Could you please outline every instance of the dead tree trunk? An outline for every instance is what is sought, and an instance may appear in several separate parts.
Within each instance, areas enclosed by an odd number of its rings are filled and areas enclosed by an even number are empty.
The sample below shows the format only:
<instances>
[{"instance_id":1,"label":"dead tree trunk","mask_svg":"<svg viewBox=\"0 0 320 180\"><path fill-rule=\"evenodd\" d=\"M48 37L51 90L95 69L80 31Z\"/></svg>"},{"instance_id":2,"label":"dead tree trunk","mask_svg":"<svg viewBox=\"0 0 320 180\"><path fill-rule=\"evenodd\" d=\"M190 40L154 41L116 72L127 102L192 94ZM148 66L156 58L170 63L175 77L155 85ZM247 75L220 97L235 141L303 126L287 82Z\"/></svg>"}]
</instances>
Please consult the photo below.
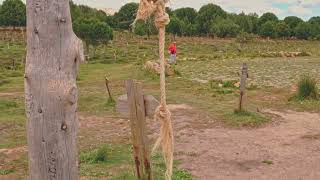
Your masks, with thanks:
<instances>
[{"instance_id":1,"label":"dead tree trunk","mask_svg":"<svg viewBox=\"0 0 320 180\"><path fill-rule=\"evenodd\" d=\"M69 1L63 0L52 0L48 1L40 0L27 0L27 54L25 72L25 89L27 124L27 130L29 161L29 180L78 180L78 167L76 138L78 126L76 110L77 108L77 94L76 77L79 63L84 60L82 42L77 38L72 29L71 17L69 7Z\"/></svg>"}]
</instances>

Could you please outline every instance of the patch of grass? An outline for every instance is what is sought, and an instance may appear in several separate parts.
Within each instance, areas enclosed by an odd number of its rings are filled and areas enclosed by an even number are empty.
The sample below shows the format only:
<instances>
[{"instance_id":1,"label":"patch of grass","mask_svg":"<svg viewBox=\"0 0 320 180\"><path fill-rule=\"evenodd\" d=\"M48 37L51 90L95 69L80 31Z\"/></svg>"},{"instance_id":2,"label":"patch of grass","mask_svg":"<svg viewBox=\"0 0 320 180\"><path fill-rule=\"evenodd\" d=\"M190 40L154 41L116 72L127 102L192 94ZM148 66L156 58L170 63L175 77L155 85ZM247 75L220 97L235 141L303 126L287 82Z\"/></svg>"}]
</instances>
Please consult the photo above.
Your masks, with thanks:
<instances>
[{"instance_id":1,"label":"patch of grass","mask_svg":"<svg viewBox=\"0 0 320 180\"><path fill-rule=\"evenodd\" d=\"M165 180L164 176L166 167L165 168L165 164L160 154L155 154L157 155L152 156L152 162L153 178L156 180ZM177 166L179 163L176 161L174 161L174 165L172 179L175 180L194 180L193 176L188 172L187 171L182 169L178 169ZM138 180L134 174L134 171L132 170L130 171L125 171L116 176L113 177L112 180Z\"/></svg>"},{"instance_id":2,"label":"patch of grass","mask_svg":"<svg viewBox=\"0 0 320 180\"><path fill-rule=\"evenodd\" d=\"M299 100L312 99L318 99L318 94L317 83L316 79L313 78L309 75L303 75L300 79L298 83L298 92L297 97Z\"/></svg>"},{"instance_id":3,"label":"patch of grass","mask_svg":"<svg viewBox=\"0 0 320 180\"><path fill-rule=\"evenodd\" d=\"M80 162L86 164L93 164L102 163L110 165L117 164L121 163L129 159L131 154L127 146L122 146L106 145L102 145L91 151L83 153L80 154Z\"/></svg>"},{"instance_id":4,"label":"patch of grass","mask_svg":"<svg viewBox=\"0 0 320 180\"><path fill-rule=\"evenodd\" d=\"M269 160L264 160L261 162L268 165L272 165L273 163L273 161Z\"/></svg>"},{"instance_id":5,"label":"patch of grass","mask_svg":"<svg viewBox=\"0 0 320 180\"><path fill-rule=\"evenodd\" d=\"M8 84L10 82L5 76L0 74L0 86L5 85L3 84Z\"/></svg>"},{"instance_id":6,"label":"patch of grass","mask_svg":"<svg viewBox=\"0 0 320 180\"><path fill-rule=\"evenodd\" d=\"M0 169L0 175L7 175L12 173L15 172L13 169Z\"/></svg>"},{"instance_id":7,"label":"patch of grass","mask_svg":"<svg viewBox=\"0 0 320 180\"><path fill-rule=\"evenodd\" d=\"M0 148L11 148L15 147L20 146L26 143L25 130L25 116L23 99L22 99L1 98L0 101L0 127L1 131L0 136Z\"/></svg>"},{"instance_id":8,"label":"patch of grass","mask_svg":"<svg viewBox=\"0 0 320 180\"><path fill-rule=\"evenodd\" d=\"M14 101L0 100L0 109L4 109L17 108L18 106L18 104Z\"/></svg>"},{"instance_id":9,"label":"patch of grass","mask_svg":"<svg viewBox=\"0 0 320 180\"><path fill-rule=\"evenodd\" d=\"M269 117L260 113L245 111L240 111L236 110L232 113L226 113L224 116L224 122L229 125L239 127L256 127L268 122L269 121Z\"/></svg>"},{"instance_id":10,"label":"patch of grass","mask_svg":"<svg viewBox=\"0 0 320 180\"><path fill-rule=\"evenodd\" d=\"M318 100L299 100L296 96L292 96L294 97L290 98L286 105L287 107L295 109L297 111L319 111L320 109L320 101Z\"/></svg>"},{"instance_id":11,"label":"patch of grass","mask_svg":"<svg viewBox=\"0 0 320 180\"><path fill-rule=\"evenodd\" d=\"M235 85L236 81L231 81L227 80L229 81L224 81L223 83L223 87L228 88L235 88L234 83Z\"/></svg>"},{"instance_id":12,"label":"patch of grass","mask_svg":"<svg viewBox=\"0 0 320 180\"><path fill-rule=\"evenodd\" d=\"M114 99L110 99L110 97L106 103L105 102L105 107L110 108L108 107L113 108L114 108L116 104L116 101Z\"/></svg>"}]
</instances>

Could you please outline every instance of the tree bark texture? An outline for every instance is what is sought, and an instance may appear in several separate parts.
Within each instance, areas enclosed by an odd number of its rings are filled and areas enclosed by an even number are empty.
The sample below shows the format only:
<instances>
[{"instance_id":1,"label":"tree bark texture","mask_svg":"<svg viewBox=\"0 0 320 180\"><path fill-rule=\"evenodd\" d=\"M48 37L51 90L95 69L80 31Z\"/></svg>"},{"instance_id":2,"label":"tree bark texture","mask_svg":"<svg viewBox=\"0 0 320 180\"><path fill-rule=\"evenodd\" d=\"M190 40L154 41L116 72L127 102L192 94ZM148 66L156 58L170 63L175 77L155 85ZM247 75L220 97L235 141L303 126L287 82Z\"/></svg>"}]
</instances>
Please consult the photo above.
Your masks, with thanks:
<instances>
[{"instance_id":1,"label":"tree bark texture","mask_svg":"<svg viewBox=\"0 0 320 180\"><path fill-rule=\"evenodd\" d=\"M77 92L76 79L79 63L84 61L83 48L81 40L77 38L72 29L72 24L68 0L27 0L27 54L25 72L25 97L27 121L28 154L29 160L29 180L74 180L78 179L78 171L77 148L76 140L78 127L77 116Z\"/></svg>"}]
</instances>

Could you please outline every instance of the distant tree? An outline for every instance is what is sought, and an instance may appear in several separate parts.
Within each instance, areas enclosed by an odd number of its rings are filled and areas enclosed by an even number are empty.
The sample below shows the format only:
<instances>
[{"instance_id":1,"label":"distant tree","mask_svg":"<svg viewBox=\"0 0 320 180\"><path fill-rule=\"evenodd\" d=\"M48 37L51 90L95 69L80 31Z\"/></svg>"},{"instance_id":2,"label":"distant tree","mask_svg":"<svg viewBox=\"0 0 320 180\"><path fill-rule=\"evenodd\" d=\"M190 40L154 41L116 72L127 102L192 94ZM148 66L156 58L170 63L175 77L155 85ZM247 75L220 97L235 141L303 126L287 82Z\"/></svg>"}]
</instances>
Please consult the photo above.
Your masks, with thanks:
<instances>
[{"instance_id":1,"label":"distant tree","mask_svg":"<svg viewBox=\"0 0 320 180\"><path fill-rule=\"evenodd\" d=\"M252 33L256 32L257 23L258 19L258 15L253 14L247 15L246 14L242 12L243 13L231 15L234 22L240 27L241 31L247 32L248 33Z\"/></svg>"},{"instance_id":2,"label":"distant tree","mask_svg":"<svg viewBox=\"0 0 320 180\"><path fill-rule=\"evenodd\" d=\"M312 38L314 38L320 40L320 16L316 16L318 17L313 17L309 19L308 23L312 24L311 25L311 34Z\"/></svg>"},{"instance_id":3,"label":"distant tree","mask_svg":"<svg viewBox=\"0 0 320 180\"><path fill-rule=\"evenodd\" d=\"M197 29L195 25L186 21L181 21L181 34L184 36L192 36L197 35Z\"/></svg>"},{"instance_id":4,"label":"distant tree","mask_svg":"<svg viewBox=\"0 0 320 180\"><path fill-rule=\"evenodd\" d=\"M145 22L141 20L137 21L134 27L133 32L138 35L142 36L147 35L147 26Z\"/></svg>"},{"instance_id":5,"label":"distant tree","mask_svg":"<svg viewBox=\"0 0 320 180\"><path fill-rule=\"evenodd\" d=\"M0 26L3 26L3 22L1 14L0 15ZM0 4L0 11L1 13L2 4Z\"/></svg>"},{"instance_id":6,"label":"distant tree","mask_svg":"<svg viewBox=\"0 0 320 180\"><path fill-rule=\"evenodd\" d=\"M129 29L131 24L134 22L136 13L137 13L138 8L138 4L136 3L128 3L126 4L120 8L120 10L115 14L115 18L118 24L118 28L123 29Z\"/></svg>"},{"instance_id":7,"label":"distant tree","mask_svg":"<svg viewBox=\"0 0 320 180\"><path fill-rule=\"evenodd\" d=\"M276 37L276 25L277 25L275 21L267 21L267 22L263 24L260 28L260 35L264 37L269 37L273 38Z\"/></svg>"},{"instance_id":8,"label":"distant tree","mask_svg":"<svg viewBox=\"0 0 320 180\"><path fill-rule=\"evenodd\" d=\"M210 32L210 28L212 24L212 23L216 23L216 19L219 17L226 18L227 16L227 14L221 7L210 3L201 7L198 13L198 15L196 19L198 31L201 34L208 35Z\"/></svg>"},{"instance_id":9,"label":"distant tree","mask_svg":"<svg viewBox=\"0 0 320 180\"><path fill-rule=\"evenodd\" d=\"M166 12L170 17L173 16L173 11L170 7L166 7Z\"/></svg>"},{"instance_id":10,"label":"distant tree","mask_svg":"<svg viewBox=\"0 0 320 180\"><path fill-rule=\"evenodd\" d=\"M299 23L295 29L295 36L300 39L309 39L307 38L311 37L312 33L312 25L310 23L306 22L303 22Z\"/></svg>"},{"instance_id":11,"label":"distant tree","mask_svg":"<svg viewBox=\"0 0 320 180\"><path fill-rule=\"evenodd\" d=\"M320 16L318 16L310 18L308 22L311 24L320 24Z\"/></svg>"},{"instance_id":12,"label":"distant tree","mask_svg":"<svg viewBox=\"0 0 320 180\"><path fill-rule=\"evenodd\" d=\"M85 42L88 51L89 49L89 45L91 45L95 47L100 44L106 44L111 40L113 39L113 31L111 27L106 23L93 18L89 19L83 18L85 19L79 18L78 20L73 23L73 27L76 34L79 37Z\"/></svg>"},{"instance_id":13,"label":"distant tree","mask_svg":"<svg viewBox=\"0 0 320 180\"><path fill-rule=\"evenodd\" d=\"M79 7L71 0L69 2L71 15L73 23L77 18L79 18L81 15L81 11Z\"/></svg>"},{"instance_id":14,"label":"distant tree","mask_svg":"<svg viewBox=\"0 0 320 180\"><path fill-rule=\"evenodd\" d=\"M105 22L109 25L111 26L109 27L116 28L117 27L117 23L115 17L110 15L107 15L105 18L104 22Z\"/></svg>"},{"instance_id":15,"label":"distant tree","mask_svg":"<svg viewBox=\"0 0 320 180\"><path fill-rule=\"evenodd\" d=\"M270 21L271 22L278 22L278 18L275 14L268 12L266 13L265 13L259 18L258 23L258 28L260 32L262 27L266 22ZM270 26L270 23L269 24Z\"/></svg>"},{"instance_id":16,"label":"distant tree","mask_svg":"<svg viewBox=\"0 0 320 180\"><path fill-rule=\"evenodd\" d=\"M290 31L290 27L283 21L279 22L276 26L276 33L277 37L289 37L291 35Z\"/></svg>"},{"instance_id":17,"label":"distant tree","mask_svg":"<svg viewBox=\"0 0 320 180\"><path fill-rule=\"evenodd\" d=\"M14 26L12 27L25 26L26 24L26 7L24 3L20 0L4 0L0 10L0 21L3 26Z\"/></svg>"},{"instance_id":18,"label":"distant tree","mask_svg":"<svg viewBox=\"0 0 320 180\"><path fill-rule=\"evenodd\" d=\"M304 21L300 18L295 16L289 16L285 18L284 21L289 27L290 29L290 36L294 36L295 34L295 29L299 23L303 22Z\"/></svg>"},{"instance_id":19,"label":"distant tree","mask_svg":"<svg viewBox=\"0 0 320 180\"><path fill-rule=\"evenodd\" d=\"M177 9L173 12L178 19L179 17L179 19L184 21L188 23L194 23L197 16L197 11L193 8L192 8L186 7L188 8L183 8Z\"/></svg>"},{"instance_id":20,"label":"distant tree","mask_svg":"<svg viewBox=\"0 0 320 180\"><path fill-rule=\"evenodd\" d=\"M182 35L182 21L176 17L175 16L171 17L171 18L170 22L167 27L167 31L173 35L174 38L174 40L177 35L180 35L178 36Z\"/></svg>"},{"instance_id":21,"label":"distant tree","mask_svg":"<svg viewBox=\"0 0 320 180\"><path fill-rule=\"evenodd\" d=\"M213 24L210 30L211 33L217 36L222 38L229 37L236 37L239 32L240 32L240 28L239 25L235 24L231 19L224 19L220 18L222 19L217 20L217 22Z\"/></svg>"}]
</instances>

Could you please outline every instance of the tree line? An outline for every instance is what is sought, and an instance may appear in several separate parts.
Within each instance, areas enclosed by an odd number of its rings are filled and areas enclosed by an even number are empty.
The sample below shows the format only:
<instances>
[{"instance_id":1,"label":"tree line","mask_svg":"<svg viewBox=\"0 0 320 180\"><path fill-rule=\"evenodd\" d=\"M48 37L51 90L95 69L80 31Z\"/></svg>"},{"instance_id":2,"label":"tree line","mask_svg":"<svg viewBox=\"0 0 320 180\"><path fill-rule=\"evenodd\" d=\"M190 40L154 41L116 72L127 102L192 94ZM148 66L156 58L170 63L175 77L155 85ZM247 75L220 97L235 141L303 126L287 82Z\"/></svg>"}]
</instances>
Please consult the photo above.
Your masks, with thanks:
<instances>
[{"instance_id":1,"label":"tree line","mask_svg":"<svg viewBox=\"0 0 320 180\"><path fill-rule=\"evenodd\" d=\"M236 37L245 34L273 38L320 39L320 16L312 17L307 21L295 16L290 16L280 20L275 14L268 12L259 17L256 13L247 14L243 13L238 14L232 13L228 13L219 6L214 4L208 4L201 7L199 11L189 7L176 9L174 10L167 8L167 13L171 16L171 21L166 30L173 35L182 36L205 36L225 38L230 37ZM100 10L95 9L85 5L78 5L70 1L70 6L74 29L77 35L84 40L86 44L90 44L95 45L101 42L105 43L113 39L113 29L120 30L132 30L134 33L142 36L156 34L157 30L151 17L146 22L140 21L136 23L135 27L130 26L134 20L138 7L138 3L128 3L121 7L118 12L111 16ZM25 4L20 0L5 0L0 7L0 26L25 26L26 22L26 15Z\"/></svg>"}]
</instances>

